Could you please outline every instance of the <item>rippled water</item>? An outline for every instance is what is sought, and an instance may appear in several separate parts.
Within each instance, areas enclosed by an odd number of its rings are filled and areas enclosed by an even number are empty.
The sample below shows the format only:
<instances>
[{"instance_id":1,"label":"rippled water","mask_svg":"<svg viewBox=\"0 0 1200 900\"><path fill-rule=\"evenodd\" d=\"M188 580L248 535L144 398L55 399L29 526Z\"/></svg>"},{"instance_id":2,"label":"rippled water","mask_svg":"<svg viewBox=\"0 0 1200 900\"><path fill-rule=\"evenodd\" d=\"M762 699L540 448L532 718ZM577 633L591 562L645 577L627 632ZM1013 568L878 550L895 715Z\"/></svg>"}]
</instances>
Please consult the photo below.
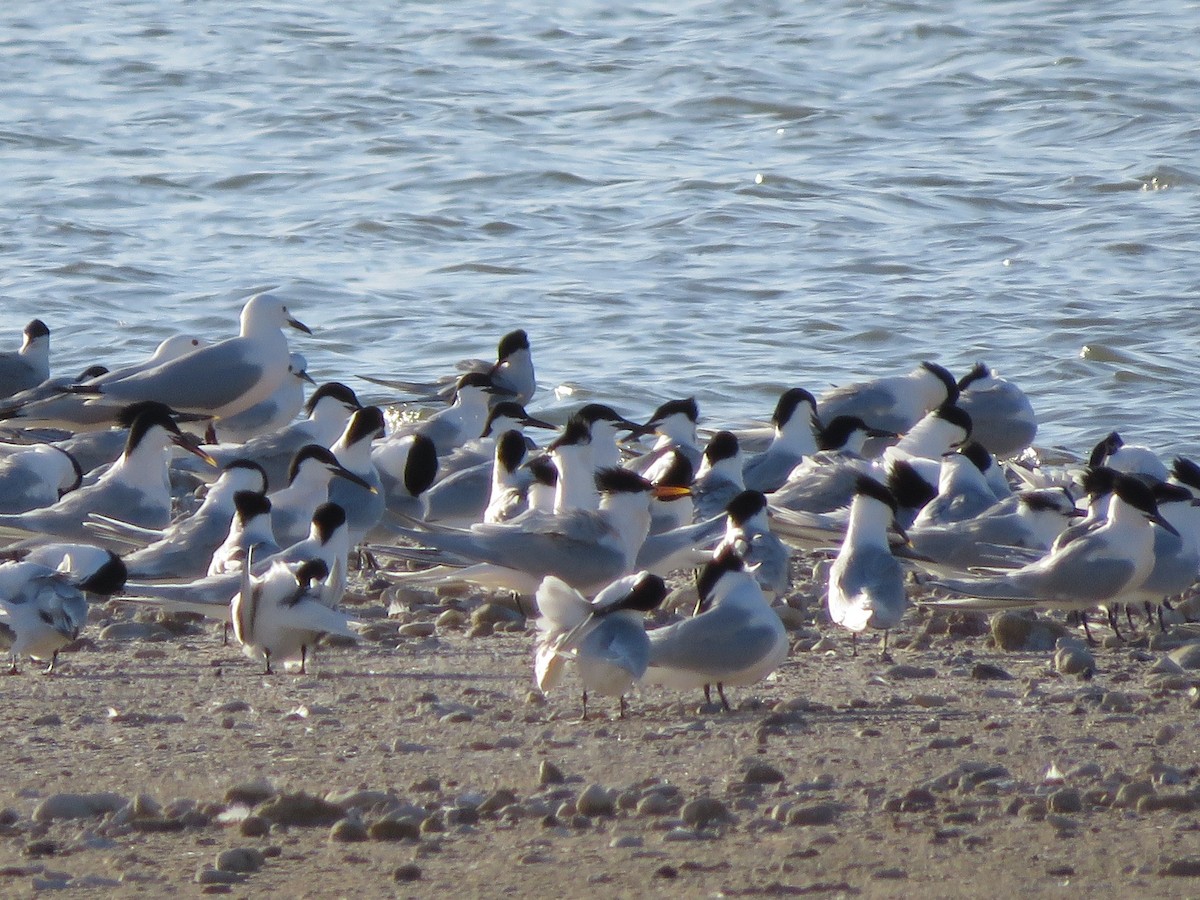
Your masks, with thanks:
<instances>
[{"instance_id":1,"label":"rippled water","mask_svg":"<svg viewBox=\"0 0 1200 900\"><path fill-rule=\"evenodd\" d=\"M745 2L450 4L362 0L353 4L185 2L13 3L0 12L1 281L10 340L34 314L52 326L56 370L134 357L177 329L217 336L232 330L245 295L275 285L318 334L296 342L319 381L365 372L411 377L435 376L464 355L489 356L500 333L522 324L530 332L542 385L578 388L538 406L594 394L635 415L672 396L696 395L710 424L766 418L780 389L797 384L814 390L935 359L960 374L979 358L1026 387L1043 421L1039 442L1083 450L1110 429L1167 451L1200 454L1195 424L1200 162L1200 4L1176 2Z\"/></svg>"}]
</instances>

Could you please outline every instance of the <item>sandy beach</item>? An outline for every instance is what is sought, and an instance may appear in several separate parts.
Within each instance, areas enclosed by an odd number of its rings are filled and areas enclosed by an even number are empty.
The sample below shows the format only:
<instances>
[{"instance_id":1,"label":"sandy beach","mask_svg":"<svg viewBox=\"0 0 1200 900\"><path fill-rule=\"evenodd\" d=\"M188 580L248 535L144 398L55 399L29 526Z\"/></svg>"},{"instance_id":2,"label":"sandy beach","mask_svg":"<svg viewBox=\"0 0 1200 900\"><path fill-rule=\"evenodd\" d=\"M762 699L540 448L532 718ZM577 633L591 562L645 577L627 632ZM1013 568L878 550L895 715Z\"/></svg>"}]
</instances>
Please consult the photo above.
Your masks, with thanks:
<instances>
[{"instance_id":1,"label":"sandy beach","mask_svg":"<svg viewBox=\"0 0 1200 900\"><path fill-rule=\"evenodd\" d=\"M532 623L486 596L451 590L440 596L359 583L352 609L368 623L358 645L323 647L308 675L262 675L260 665L221 643L219 626L194 619L166 619L115 602L93 610L91 626L49 677L26 661L21 675L4 679L8 776L3 794L0 894L93 893L127 896L230 894L237 896L645 896L1186 896L1200 891L1200 768L1197 764L1197 684L1188 625L1086 650L1007 652L996 648L983 618L912 609L891 641L893 661L881 661L873 641L851 657L850 638L825 622L810 560L798 560L789 622L793 652L776 676L754 688L728 690L733 712L703 706L703 697L647 688L630 695L628 717L617 719L615 701L595 697L583 722L575 685L542 699L531 678Z\"/></svg>"}]
</instances>

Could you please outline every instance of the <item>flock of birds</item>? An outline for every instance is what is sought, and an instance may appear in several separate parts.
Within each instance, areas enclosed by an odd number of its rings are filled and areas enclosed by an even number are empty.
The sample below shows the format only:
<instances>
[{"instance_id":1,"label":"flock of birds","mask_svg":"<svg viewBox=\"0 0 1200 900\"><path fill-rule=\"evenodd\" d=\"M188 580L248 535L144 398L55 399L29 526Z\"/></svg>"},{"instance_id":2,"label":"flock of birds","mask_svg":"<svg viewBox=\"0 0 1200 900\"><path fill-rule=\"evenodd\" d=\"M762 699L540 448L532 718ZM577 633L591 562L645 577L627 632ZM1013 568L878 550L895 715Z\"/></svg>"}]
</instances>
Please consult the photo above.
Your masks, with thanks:
<instances>
[{"instance_id":1,"label":"flock of birds","mask_svg":"<svg viewBox=\"0 0 1200 900\"><path fill-rule=\"evenodd\" d=\"M236 335L211 342L192 336L171 337L140 363L109 371L98 365L73 378L50 375L49 329L37 319L26 327L20 350L0 354L0 415L8 437L0 446L0 538L7 544L0 570L0 643L12 656L12 674L26 655L54 667L59 650L79 635L97 596L201 614L231 624L235 641L254 659L304 669L321 635L356 636L354 620L340 606L351 564L378 566L394 582L425 587L456 581L514 593L539 615L534 677L549 692L572 667L584 691L620 699L638 681L686 691L714 686L727 709L724 686L754 684L779 668L790 646L775 604L789 594L795 552L828 550L828 618L852 634L881 630L883 655L916 580L944 589L931 603L965 610L1048 609L1068 611L1087 629L1089 612L1102 611L1116 631L1120 611L1162 615L1200 574L1200 465L1177 458L1169 469L1149 448L1126 446L1114 432L1095 446L1086 464L1052 470L1036 466L1034 410L1019 387L979 364L960 379L931 361L903 374L840 386L818 397L799 387L782 392L767 428L701 434L697 402L672 399L638 424L604 403L586 403L559 426L527 413L537 389L530 342L522 329L502 337L495 362L465 361L458 372L430 385L362 377L400 393L394 407L367 406L342 382L311 385L303 356L290 351L284 328L312 333L271 293L247 300ZM695 614L647 631L643 619L668 596L668 575L696 569ZM553 434L541 447L529 435L536 428Z\"/></svg>"}]
</instances>

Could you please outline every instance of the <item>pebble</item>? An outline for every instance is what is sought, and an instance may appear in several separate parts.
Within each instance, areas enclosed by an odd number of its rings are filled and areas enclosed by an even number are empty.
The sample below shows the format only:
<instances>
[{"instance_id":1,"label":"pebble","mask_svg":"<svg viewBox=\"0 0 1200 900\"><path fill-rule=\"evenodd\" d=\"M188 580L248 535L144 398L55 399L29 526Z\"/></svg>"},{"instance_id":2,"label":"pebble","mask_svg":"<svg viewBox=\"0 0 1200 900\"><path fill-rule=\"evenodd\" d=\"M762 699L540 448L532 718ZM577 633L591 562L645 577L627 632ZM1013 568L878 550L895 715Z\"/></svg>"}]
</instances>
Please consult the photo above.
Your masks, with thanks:
<instances>
[{"instance_id":1,"label":"pebble","mask_svg":"<svg viewBox=\"0 0 1200 900\"><path fill-rule=\"evenodd\" d=\"M608 846L612 849L641 849L644 845L644 841L641 837L634 835L623 835L613 839Z\"/></svg>"},{"instance_id":2,"label":"pebble","mask_svg":"<svg viewBox=\"0 0 1200 900\"><path fill-rule=\"evenodd\" d=\"M344 815L342 808L305 792L299 792L280 795L267 801L256 810L256 814L276 824L304 827L330 827L342 819Z\"/></svg>"},{"instance_id":3,"label":"pebble","mask_svg":"<svg viewBox=\"0 0 1200 900\"><path fill-rule=\"evenodd\" d=\"M1155 789L1149 780L1139 780L1122 785L1118 791L1113 804L1118 807L1136 807L1142 797L1155 794Z\"/></svg>"},{"instance_id":4,"label":"pebble","mask_svg":"<svg viewBox=\"0 0 1200 900\"><path fill-rule=\"evenodd\" d=\"M452 608L444 611L436 619L435 624L438 629L455 629L464 627L468 620L467 615L457 609Z\"/></svg>"},{"instance_id":5,"label":"pebble","mask_svg":"<svg viewBox=\"0 0 1200 900\"><path fill-rule=\"evenodd\" d=\"M1192 856L1173 860L1158 872L1159 877L1200 877L1200 857Z\"/></svg>"},{"instance_id":6,"label":"pebble","mask_svg":"<svg viewBox=\"0 0 1200 900\"><path fill-rule=\"evenodd\" d=\"M429 621L424 621L420 622L412 622L402 625L398 628L398 632L401 636L415 638L426 638L435 634L437 627L435 622Z\"/></svg>"},{"instance_id":7,"label":"pebble","mask_svg":"<svg viewBox=\"0 0 1200 900\"><path fill-rule=\"evenodd\" d=\"M987 663L979 662L972 667L971 674L971 679L976 680L986 681L993 680L1013 680L1014 676L1005 669L997 665Z\"/></svg>"},{"instance_id":8,"label":"pebble","mask_svg":"<svg viewBox=\"0 0 1200 900\"><path fill-rule=\"evenodd\" d=\"M678 811L680 807L679 799L660 792L652 792L641 799L636 806L636 811L639 816L651 816L656 817L672 815Z\"/></svg>"},{"instance_id":9,"label":"pebble","mask_svg":"<svg viewBox=\"0 0 1200 900\"><path fill-rule=\"evenodd\" d=\"M908 874L904 869L897 867L891 867L878 870L872 874L872 878L880 880L903 880L908 878Z\"/></svg>"},{"instance_id":10,"label":"pebble","mask_svg":"<svg viewBox=\"0 0 1200 900\"><path fill-rule=\"evenodd\" d=\"M99 632L99 639L105 641L117 641L124 642L141 640L150 641L166 640L171 638L171 632L157 624L132 621L111 623Z\"/></svg>"},{"instance_id":11,"label":"pebble","mask_svg":"<svg viewBox=\"0 0 1200 900\"><path fill-rule=\"evenodd\" d=\"M224 802L231 805L255 806L277 795L277 790L267 779L259 779L254 781L237 784L229 788L225 793Z\"/></svg>"},{"instance_id":12,"label":"pebble","mask_svg":"<svg viewBox=\"0 0 1200 900\"><path fill-rule=\"evenodd\" d=\"M581 792L575 802L575 811L582 815L590 817L603 816L607 817L616 815L616 798L615 793L598 784L591 784Z\"/></svg>"},{"instance_id":13,"label":"pebble","mask_svg":"<svg viewBox=\"0 0 1200 900\"><path fill-rule=\"evenodd\" d=\"M884 677L891 680L924 679L936 678L938 673L936 668L904 664L890 666L884 673Z\"/></svg>"},{"instance_id":14,"label":"pebble","mask_svg":"<svg viewBox=\"0 0 1200 900\"><path fill-rule=\"evenodd\" d=\"M33 812L33 820L39 822L48 822L60 819L96 818L111 813L116 813L130 803L127 799L115 793L102 792L77 794L63 793L52 795L41 802Z\"/></svg>"},{"instance_id":15,"label":"pebble","mask_svg":"<svg viewBox=\"0 0 1200 900\"><path fill-rule=\"evenodd\" d=\"M408 817L402 818L387 818L374 822L368 829L368 835L372 840L384 842L392 842L404 840L420 840L421 834L421 820Z\"/></svg>"},{"instance_id":16,"label":"pebble","mask_svg":"<svg viewBox=\"0 0 1200 900\"><path fill-rule=\"evenodd\" d=\"M252 873L259 871L264 864L265 858L261 852L254 848L241 847L224 850L216 856L215 868L224 872Z\"/></svg>"},{"instance_id":17,"label":"pebble","mask_svg":"<svg viewBox=\"0 0 1200 900\"><path fill-rule=\"evenodd\" d=\"M239 826L239 830L242 836L247 837L263 837L270 833L270 823L265 819L259 816L251 815L243 819Z\"/></svg>"},{"instance_id":18,"label":"pebble","mask_svg":"<svg viewBox=\"0 0 1200 900\"><path fill-rule=\"evenodd\" d=\"M1046 652L1054 649L1059 638L1072 636L1065 627L1054 622L1038 619L1031 614L1012 612L1004 612L993 617L991 623L991 636L998 649L1011 652L1027 651Z\"/></svg>"},{"instance_id":19,"label":"pebble","mask_svg":"<svg viewBox=\"0 0 1200 900\"><path fill-rule=\"evenodd\" d=\"M560 784L565 783L566 779L564 774L558 766L544 759L539 766L539 785L544 786L552 784Z\"/></svg>"},{"instance_id":20,"label":"pebble","mask_svg":"<svg viewBox=\"0 0 1200 900\"><path fill-rule=\"evenodd\" d=\"M198 870L194 878L195 882L202 885L229 885L243 883L246 879L246 874L205 867Z\"/></svg>"},{"instance_id":21,"label":"pebble","mask_svg":"<svg viewBox=\"0 0 1200 900\"><path fill-rule=\"evenodd\" d=\"M335 823L330 829L329 840L334 843L351 843L364 842L369 839L368 830L359 819L343 818Z\"/></svg>"},{"instance_id":22,"label":"pebble","mask_svg":"<svg viewBox=\"0 0 1200 900\"><path fill-rule=\"evenodd\" d=\"M722 802L711 797L703 796L690 801L683 806L680 815L684 823L695 828L704 828L714 824L720 824L730 822L733 818L727 806Z\"/></svg>"},{"instance_id":23,"label":"pebble","mask_svg":"<svg viewBox=\"0 0 1200 900\"><path fill-rule=\"evenodd\" d=\"M1200 642L1193 641L1177 648L1168 653L1166 658L1184 671L1192 671L1200 669Z\"/></svg>"},{"instance_id":24,"label":"pebble","mask_svg":"<svg viewBox=\"0 0 1200 900\"><path fill-rule=\"evenodd\" d=\"M1087 650L1081 647L1069 645L1058 648L1054 658L1054 669L1061 674L1078 676L1082 679L1090 679L1095 672L1096 664L1093 655Z\"/></svg>"},{"instance_id":25,"label":"pebble","mask_svg":"<svg viewBox=\"0 0 1200 900\"><path fill-rule=\"evenodd\" d=\"M783 772L774 766L764 763L753 763L748 768L743 779L746 784L773 784L782 783L786 780Z\"/></svg>"},{"instance_id":26,"label":"pebble","mask_svg":"<svg viewBox=\"0 0 1200 900\"><path fill-rule=\"evenodd\" d=\"M1077 813L1083 810L1082 796L1079 791L1073 788L1063 788L1051 794L1047 799L1047 806L1050 811L1056 813Z\"/></svg>"},{"instance_id":27,"label":"pebble","mask_svg":"<svg viewBox=\"0 0 1200 900\"><path fill-rule=\"evenodd\" d=\"M1159 746L1164 746L1172 741L1178 735L1179 730L1176 726L1169 724L1165 724L1156 731L1154 738L1154 743Z\"/></svg>"},{"instance_id":28,"label":"pebble","mask_svg":"<svg viewBox=\"0 0 1200 900\"><path fill-rule=\"evenodd\" d=\"M502 809L515 803L517 798L514 792L505 788L499 788L480 803L477 808L480 815L494 815Z\"/></svg>"},{"instance_id":29,"label":"pebble","mask_svg":"<svg viewBox=\"0 0 1200 900\"><path fill-rule=\"evenodd\" d=\"M420 880L422 877L422 872L419 866L413 863L398 866L393 872L393 881L404 883Z\"/></svg>"},{"instance_id":30,"label":"pebble","mask_svg":"<svg viewBox=\"0 0 1200 900\"><path fill-rule=\"evenodd\" d=\"M839 806L831 803L819 803L792 807L787 813L787 824L794 826L820 826L834 824L840 812Z\"/></svg>"}]
</instances>

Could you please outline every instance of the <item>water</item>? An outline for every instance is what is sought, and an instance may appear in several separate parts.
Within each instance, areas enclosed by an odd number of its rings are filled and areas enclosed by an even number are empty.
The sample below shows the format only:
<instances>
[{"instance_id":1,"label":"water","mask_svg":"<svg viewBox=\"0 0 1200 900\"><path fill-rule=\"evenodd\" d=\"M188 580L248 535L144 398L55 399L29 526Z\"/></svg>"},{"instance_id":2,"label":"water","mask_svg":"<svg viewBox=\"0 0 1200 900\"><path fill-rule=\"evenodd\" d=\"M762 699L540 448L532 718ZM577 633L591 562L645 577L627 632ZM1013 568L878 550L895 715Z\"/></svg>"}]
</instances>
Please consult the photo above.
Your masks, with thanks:
<instances>
[{"instance_id":1,"label":"water","mask_svg":"<svg viewBox=\"0 0 1200 900\"><path fill-rule=\"evenodd\" d=\"M1043 422L1039 441L1083 452L1111 428L1166 452L1199 455L1195 300L1200 79L1196 2L1009 2L647 3L635 9L595 3L408 3L192 2L13 3L0 12L1 283L8 340L35 314L51 325L55 371L136 358L174 330L217 336L232 332L244 296L275 286L317 335L295 340L318 380L341 379L381 399L355 372L429 378L464 356L487 356L510 327L529 330L544 392L536 409L596 397L638 416L668 397L696 395L709 425L765 418L784 387L823 388L936 359L959 375L979 359L1026 387Z\"/></svg>"}]
</instances>

